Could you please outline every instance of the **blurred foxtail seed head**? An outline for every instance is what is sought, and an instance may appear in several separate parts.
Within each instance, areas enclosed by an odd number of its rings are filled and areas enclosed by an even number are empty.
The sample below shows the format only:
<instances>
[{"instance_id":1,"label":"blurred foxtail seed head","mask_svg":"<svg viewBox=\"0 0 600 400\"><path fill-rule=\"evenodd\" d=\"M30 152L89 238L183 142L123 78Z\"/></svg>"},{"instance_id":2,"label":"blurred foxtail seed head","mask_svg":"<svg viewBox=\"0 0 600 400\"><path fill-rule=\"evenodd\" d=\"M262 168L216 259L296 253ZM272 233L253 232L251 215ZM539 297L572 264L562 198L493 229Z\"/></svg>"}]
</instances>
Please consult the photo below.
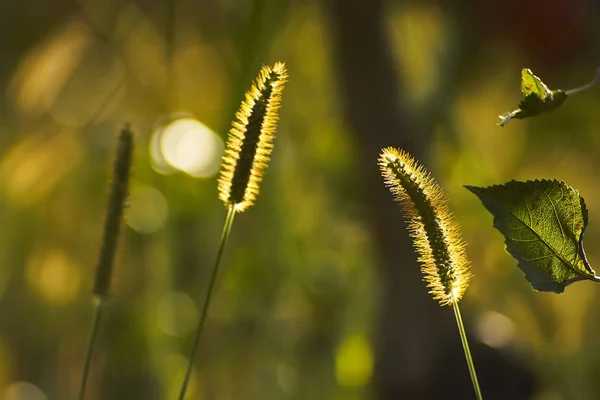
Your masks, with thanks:
<instances>
[{"instance_id":1,"label":"blurred foxtail seed head","mask_svg":"<svg viewBox=\"0 0 600 400\"><path fill-rule=\"evenodd\" d=\"M247 92L230 130L223 159L218 181L219 197L228 207L234 207L235 211L242 212L253 204L259 192L259 187L264 171L267 167L273 147L273 142L278 119L277 113L280 106L282 92L288 77L284 63L277 62L273 67L263 66L251 89Z\"/></svg>"},{"instance_id":2,"label":"blurred foxtail seed head","mask_svg":"<svg viewBox=\"0 0 600 400\"><path fill-rule=\"evenodd\" d=\"M126 124L119 134L115 157L113 165L113 170L112 179L109 190L105 220L103 235L96 271L93 293L100 300L108 297L113 271L113 267L126 199L128 194L129 181L132 161L133 145L133 134L128 124Z\"/></svg>"},{"instance_id":3,"label":"blurred foxtail seed head","mask_svg":"<svg viewBox=\"0 0 600 400\"><path fill-rule=\"evenodd\" d=\"M459 228L447 206L447 202L440 187L424 167L404 151L389 147L382 150L379 160L379 165L386 184L403 209L415 250L419 255L418 261L422 264L423 273L433 298L443 305L451 305L461 299L470 279L469 262L466 252L466 244L462 238Z\"/></svg>"}]
</instances>

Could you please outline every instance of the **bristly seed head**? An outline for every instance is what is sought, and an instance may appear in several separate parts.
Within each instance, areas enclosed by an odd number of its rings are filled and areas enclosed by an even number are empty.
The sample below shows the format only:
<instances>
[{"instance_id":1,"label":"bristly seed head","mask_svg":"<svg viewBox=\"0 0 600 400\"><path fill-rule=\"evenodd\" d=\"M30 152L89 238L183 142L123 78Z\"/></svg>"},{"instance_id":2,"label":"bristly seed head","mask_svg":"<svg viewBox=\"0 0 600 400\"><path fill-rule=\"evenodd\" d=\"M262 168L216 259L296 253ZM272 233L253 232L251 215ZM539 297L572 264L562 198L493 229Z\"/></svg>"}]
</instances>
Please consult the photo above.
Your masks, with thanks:
<instances>
[{"instance_id":1,"label":"bristly seed head","mask_svg":"<svg viewBox=\"0 0 600 400\"><path fill-rule=\"evenodd\" d=\"M228 207L233 206L237 212L242 212L253 204L259 192L259 187L264 171L267 167L273 147L274 136L278 118L277 113L280 106L282 93L287 77L285 64L277 62L273 67L263 66L258 77L246 94L230 130L224 155L218 182L219 197Z\"/></svg>"},{"instance_id":2,"label":"bristly seed head","mask_svg":"<svg viewBox=\"0 0 600 400\"><path fill-rule=\"evenodd\" d=\"M108 201L101 247L97 265L93 293L98 299L105 299L109 295L115 255L128 191L133 149L133 135L128 124L122 130L119 136L113 168L113 174L108 197Z\"/></svg>"},{"instance_id":3,"label":"bristly seed head","mask_svg":"<svg viewBox=\"0 0 600 400\"><path fill-rule=\"evenodd\" d=\"M389 147L382 150L379 160L379 165L386 184L403 209L415 250L418 254L425 280L434 299L442 305L451 305L461 299L470 279L469 262L466 252L466 244L462 238L459 228L448 208L442 190L425 168L404 151Z\"/></svg>"}]
</instances>

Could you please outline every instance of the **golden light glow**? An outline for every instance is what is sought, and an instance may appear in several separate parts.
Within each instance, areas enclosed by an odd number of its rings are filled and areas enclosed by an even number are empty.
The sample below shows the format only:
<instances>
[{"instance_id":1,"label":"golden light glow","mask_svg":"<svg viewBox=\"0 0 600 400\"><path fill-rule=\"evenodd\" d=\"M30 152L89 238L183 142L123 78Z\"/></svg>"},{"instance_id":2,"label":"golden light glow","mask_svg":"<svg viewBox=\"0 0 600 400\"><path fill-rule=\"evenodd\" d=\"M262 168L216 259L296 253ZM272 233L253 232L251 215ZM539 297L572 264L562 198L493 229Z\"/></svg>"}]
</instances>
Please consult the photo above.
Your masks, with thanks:
<instances>
[{"instance_id":1,"label":"golden light glow","mask_svg":"<svg viewBox=\"0 0 600 400\"><path fill-rule=\"evenodd\" d=\"M416 2L399 6L391 7L386 19L393 54L402 73L406 78L403 82L406 86L406 94L411 102L418 106L420 106L432 98L440 84L444 71L442 66L452 52L451 27L441 7L434 3L424 2Z\"/></svg>"},{"instance_id":2,"label":"golden light glow","mask_svg":"<svg viewBox=\"0 0 600 400\"><path fill-rule=\"evenodd\" d=\"M372 375L373 367L373 353L369 342L363 335L353 335L344 339L336 351L335 366L337 383L343 387L358 387L366 385L369 381Z\"/></svg>"},{"instance_id":3,"label":"golden light glow","mask_svg":"<svg viewBox=\"0 0 600 400\"><path fill-rule=\"evenodd\" d=\"M28 283L46 300L52 303L59 305L68 304L74 300L79 290L81 279L79 270L68 257L66 253L58 249L52 249L39 254L34 254L27 264L26 275Z\"/></svg>"},{"instance_id":4,"label":"golden light glow","mask_svg":"<svg viewBox=\"0 0 600 400\"><path fill-rule=\"evenodd\" d=\"M48 398L44 392L35 385L31 383L23 381L19 381L10 383L1 393L0 400L48 400Z\"/></svg>"},{"instance_id":5,"label":"golden light glow","mask_svg":"<svg viewBox=\"0 0 600 400\"><path fill-rule=\"evenodd\" d=\"M22 140L14 144L0 161L0 188L7 199L13 204L17 204L21 207L28 207L44 199L67 174L79 165L82 159L81 145L72 131L63 131L56 133L48 131L27 133Z\"/></svg>"},{"instance_id":6,"label":"golden light glow","mask_svg":"<svg viewBox=\"0 0 600 400\"><path fill-rule=\"evenodd\" d=\"M48 38L33 48L19 66L9 85L9 92L13 98L17 111L29 117L47 112L50 107L80 63L92 41L86 26L77 20L73 20Z\"/></svg>"},{"instance_id":7,"label":"golden light glow","mask_svg":"<svg viewBox=\"0 0 600 400\"><path fill-rule=\"evenodd\" d=\"M264 66L249 91L247 92L230 130L219 178L219 198L228 206L233 206L239 212L243 211L253 204L259 192L259 187L264 171L267 167L273 147L273 142L278 118L277 113L280 106L282 93L287 77L285 64L277 63L272 67Z\"/></svg>"},{"instance_id":8,"label":"golden light glow","mask_svg":"<svg viewBox=\"0 0 600 400\"><path fill-rule=\"evenodd\" d=\"M161 123L154 129L149 141L148 148L151 164L154 171L160 174L165 175L169 175L177 171L166 161L162 152L162 146L161 142L163 132L165 128L165 124Z\"/></svg>"},{"instance_id":9,"label":"golden light glow","mask_svg":"<svg viewBox=\"0 0 600 400\"><path fill-rule=\"evenodd\" d=\"M211 130L199 121L192 118L180 118L174 120L165 127L160 134L160 148L162 157L167 164L176 169L184 172L194 177L208 177L214 175L218 170L223 153L224 147L222 140ZM157 159L158 162L162 160Z\"/></svg>"},{"instance_id":10,"label":"golden light glow","mask_svg":"<svg viewBox=\"0 0 600 400\"><path fill-rule=\"evenodd\" d=\"M462 238L459 228L447 206L447 202L441 189L425 168L421 165L406 152L389 147L382 150L379 161L379 165L386 183L404 211L413 245L418 254L425 280L434 299L442 305L451 305L462 298L471 276L469 269L470 264L466 252L466 244Z\"/></svg>"},{"instance_id":11,"label":"golden light glow","mask_svg":"<svg viewBox=\"0 0 600 400\"><path fill-rule=\"evenodd\" d=\"M506 346L514 339L515 333L514 323L506 316L497 312L491 311L485 311L479 318L477 322L477 332L479 340L491 347L497 348L501 348Z\"/></svg>"},{"instance_id":12,"label":"golden light glow","mask_svg":"<svg viewBox=\"0 0 600 400\"><path fill-rule=\"evenodd\" d=\"M145 186L143 187L137 187L133 189L128 199L125 211L125 221L130 228L139 233L149 234L157 231L163 226L167 219L168 213L168 205L166 200L160 191L152 187Z\"/></svg>"},{"instance_id":13,"label":"golden light glow","mask_svg":"<svg viewBox=\"0 0 600 400\"><path fill-rule=\"evenodd\" d=\"M196 305L189 295L179 291L171 291L164 294L157 305L157 321L158 325L162 331L169 335L177 337L182 337L191 332L195 327L198 315L198 311Z\"/></svg>"}]
</instances>

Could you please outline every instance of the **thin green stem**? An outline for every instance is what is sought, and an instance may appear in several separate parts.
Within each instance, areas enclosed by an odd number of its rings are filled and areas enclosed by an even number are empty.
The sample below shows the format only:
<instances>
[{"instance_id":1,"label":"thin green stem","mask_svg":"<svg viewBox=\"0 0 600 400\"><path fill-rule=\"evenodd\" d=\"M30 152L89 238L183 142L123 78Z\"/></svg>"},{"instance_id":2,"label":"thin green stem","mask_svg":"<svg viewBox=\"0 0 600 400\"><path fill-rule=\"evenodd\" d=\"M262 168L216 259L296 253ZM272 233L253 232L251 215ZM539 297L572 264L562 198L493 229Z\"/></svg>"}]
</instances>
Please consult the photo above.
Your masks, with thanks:
<instances>
[{"instance_id":1,"label":"thin green stem","mask_svg":"<svg viewBox=\"0 0 600 400\"><path fill-rule=\"evenodd\" d=\"M454 312L456 319L462 343L470 374L473 386L476 396L477 400L483 400L477 377L469 346L461 315L459 309L458 302L454 299L453 306Z\"/></svg>"},{"instance_id":2,"label":"thin green stem","mask_svg":"<svg viewBox=\"0 0 600 400\"><path fill-rule=\"evenodd\" d=\"M80 400L84 400L87 383L95 346L96 340L98 336L100 323L103 309L103 303L104 303L102 299L98 299L96 303L94 320L91 334L86 357L81 383L80 390L78 398Z\"/></svg>"},{"instance_id":3,"label":"thin green stem","mask_svg":"<svg viewBox=\"0 0 600 400\"><path fill-rule=\"evenodd\" d=\"M188 360L188 365L185 376L178 398L180 400L184 400L193 368L195 355L201 338L214 286L221 259L233 222L236 210L231 205L228 210L224 225L220 244L213 269L205 299L200 319Z\"/></svg>"},{"instance_id":4,"label":"thin green stem","mask_svg":"<svg viewBox=\"0 0 600 400\"><path fill-rule=\"evenodd\" d=\"M588 83L577 88L571 89L564 92L567 96L570 96L586 90L594 86L599 82L600 82L600 68L598 68L596 72L596 75L593 80Z\"/></svg>"}]
</instances>

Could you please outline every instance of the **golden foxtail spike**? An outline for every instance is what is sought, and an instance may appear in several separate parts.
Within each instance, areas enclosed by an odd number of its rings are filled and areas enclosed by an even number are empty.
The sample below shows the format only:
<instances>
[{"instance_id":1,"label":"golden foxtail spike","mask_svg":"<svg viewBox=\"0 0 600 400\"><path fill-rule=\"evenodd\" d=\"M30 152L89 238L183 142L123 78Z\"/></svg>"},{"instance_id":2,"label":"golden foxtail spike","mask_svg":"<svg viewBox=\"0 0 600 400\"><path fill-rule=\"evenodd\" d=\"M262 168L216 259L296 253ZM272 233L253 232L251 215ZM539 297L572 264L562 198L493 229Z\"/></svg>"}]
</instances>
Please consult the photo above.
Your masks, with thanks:
<instances>
[{"instance_id":1,"label":"golden foxtail spike","mask_svg":"<svg viewBox=\"0 0 600 400\"><path fill-rule=\"evenodd\" d=\"M442 305L452 305L462 298L471 276L469 269L469 261L466 254L466 245L461 236L459 228L447 206L447 202L440 187L424 167L404 151L389 147L382 150L379 160L379 165L387 186L403 208L414 247L418 254L425 280L434 299Z\"/></svg>"},{"instance_id":2,"label":"golden foxtail spike","mask_svg":"<svg viewBox=\"0 0 600 400\"><path fill-rule=\"evenodd\" d=\"M230 130L218 181L219 197L228 207L233 207L238 212L242 212L253 204L259 192L259 186L265 169L267 168L273 146L274 136L278 118L277 113L280 106L282 93L287 77L285 63L276 63L273 67L263 66L251 89L247 92Z\"/></svg>"}]
</instances>

